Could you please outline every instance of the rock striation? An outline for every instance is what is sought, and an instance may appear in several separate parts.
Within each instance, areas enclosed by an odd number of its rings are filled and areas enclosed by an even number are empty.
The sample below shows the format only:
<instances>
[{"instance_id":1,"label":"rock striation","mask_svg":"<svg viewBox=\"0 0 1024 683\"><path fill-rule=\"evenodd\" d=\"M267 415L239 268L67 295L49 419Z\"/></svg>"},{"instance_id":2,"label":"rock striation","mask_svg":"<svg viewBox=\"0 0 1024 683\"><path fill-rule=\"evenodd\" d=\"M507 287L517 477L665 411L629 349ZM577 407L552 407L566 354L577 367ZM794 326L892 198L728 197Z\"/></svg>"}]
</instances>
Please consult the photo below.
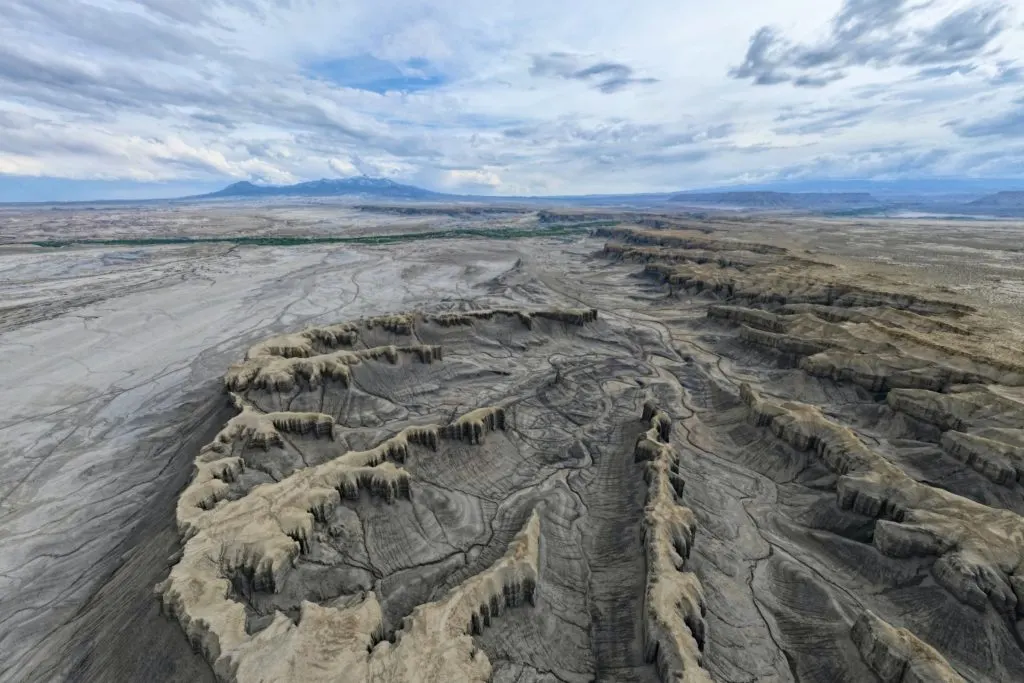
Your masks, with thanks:
<instances>
[{"instance_id":1,"label":"rock striation","mask_svg":"<svg viewBox=\"0 0 1024 683\"><path fill-rule=\"evenodd\" d=\"M386 514L381 504L400 516L419 509L439 520L468 513L451 508L433 483L421 482L407 467L411 457L428 472L431 460L448 461L488 450L488 435L505 432L510 418L505 406L473 408L447 422L409 423L365 449L346 448L376 433L324 413L293 410L266 411L260 403L315 392L352 397L363 395L382 373L404 372L414 384L423 381L413 365L427 366L444 361L441 344L400 344L404 337L426 336L462 349L459 335L489 334L484 324L507 336L513 324L525 335L538 335L540 322L578 327L597 322L594 310L527 311L503 309L429 315L401 314L309 329L255 344L242 362L229 368L223 384L237 413L195 458L195 476L179 497L176 522L183 539L182 553L157 591L165 613L175 619L221 681L361 681L388 683L423 681L490 681L494 667L475 641L508 609L534 603L541 577L542 521L538 508L531 509L501 555L442 592L395 615L392 603L403 598L389 583L326 595L307 578L323 557L334 554L334 562L372 552L366 521L359 537L343 531L353 509L371 517ZM300 457L287 468L270 465L290 452ZM335 570L340 578L351 572L344 561ZM290 604L285 610L261 608L261 604ZM394 343L379 345L383 333Z\"/></svg>"},{"instance_id":2,"label":"rock striation","mask_svg":"<svg viewBox=\"0 0 1024 683\"><path fill-rule=\"evenodd\" d=\"M917 481L875 451L871 450L849 429L826 418L815 407L794 402L777 403L760 397L749 385L743 385L742 396L756 425L765 427L796 450L814 452L839 478L836 485L838 506L876 520L872 543L883 554L897 558L929 556L938 558L932 567L933 578L957 599L978 609L990 606L1014 620L1024 613L1024 517L1009 511L996 509Z\"/></svg>"},{"instance_id":3,"label":"rock striation","mask_svg":"<svg viewBox=\"0 0 1024 683\"><path fill-rule=\"evenodd\" d=\"M748 229L735 236L622 226L605 231L604 257L642 268L650 304L678 345L688 368L673 371L684 388L684 433L697 454L668 468L662 479L678 498L684 481L700 477L693 514L675 554L702 579L703 610L703 647L689 652L710 676L738 681L751 665L727 654L728 647L750 642L735 625L743 622L735 543L757 548L746 582L757 619L764 619L772 641L785 651L789 675L766 671L754 679L927 681L1008 680L1016 675L988 672L987 647L1016 663L1024 630L1024 500L1020 488L1024 459L1024 364L1019 331L1003 317L926 286L895 280L862 263L797 255L782 245L760 248ZM637 460L669 458L654 407L644 413L652 427L636 446ZM975 635L953 637L949 618L970 625ZM716 517L731 506L741 514L728 516L735 529L723 527ZM733 476L753 470L754 487L739 485ZM698 541L695 562L691 555L696 529L709 535ZM734 413L746 418L746 426L733 426ZM712 476L724 477L731 484L715 486ZM738 501L729 487L745 491ZM910 619L905 629L889 625ZM717 493L699 495L710 484Z\"/></svg>"},{"instance_id":4,"label":"rock striation","mask_svg":"<svg viewBox=\"0 0 1024 683\"><path fill-rule=\"evenodd\" d=\"M905 629L897 629L870 612L865 612L855 623L850 635L868 666L884 683L965 683L965 679L958 674L939 653Z\"/></svg>"},{"instance_id":5,"label":"rock striation","mask_svg":"<svg viewBox=\"0 0 1024 683\"><path fill-rule=\"evenodd\" d=\"M648 660L656 662L663 682L697 683L713 680L701 666L706 627L704 619L706 606L700 581L694 573L684 570L696 535L696 519L692 511L678 503L685 487L678 471L678 459L670 443L671 417L649 401L644 407L642 419L651 427L637 442L634 452L635 461L645 463L645 478L648 483L643 532L647 569L647 580L644 604L645 653Z\"/></svg>"}]
</instances>

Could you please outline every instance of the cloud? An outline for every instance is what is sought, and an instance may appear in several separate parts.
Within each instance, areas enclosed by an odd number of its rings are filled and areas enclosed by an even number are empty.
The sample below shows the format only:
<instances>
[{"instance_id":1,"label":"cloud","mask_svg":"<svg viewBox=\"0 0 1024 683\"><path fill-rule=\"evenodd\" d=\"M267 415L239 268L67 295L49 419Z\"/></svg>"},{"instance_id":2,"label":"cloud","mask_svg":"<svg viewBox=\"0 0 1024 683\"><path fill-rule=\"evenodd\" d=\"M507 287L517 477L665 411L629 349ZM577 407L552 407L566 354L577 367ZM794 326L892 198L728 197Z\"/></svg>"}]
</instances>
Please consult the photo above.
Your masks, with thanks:
<instances>
[{"instance_id":1,"label":"cloud","mask_svg":"<svg viewBox=\"0 0 1024 683\"><path fill-rule=\"evenodd\" d=\"M983 57L996 40L1009 26L1007 4L987 1L952 11L921 26L916 21L920 15L934 10L935 2L919 2L915 0L844 0L840 10L833 18L824 39L810 43L794 42L770 26L761 27L751 38L743 63L731 69L730 74L734 79L749 80L758 85L789 83L799 87L821 87L845 78L852 67L881 68L895 66L927 67L921 73L926 77L966 71L973 70L970 60Z\"/></svg>"},{"instance_id":2,"label":"cloud","mask_svg":"<svg viewBox=\"0 0 1024 683\"><path fill-rule=\"evenodd\" d=\"M394 0L88 0L81 2L6 0L0 16L0 174L39 178L37 185L71 193L66 184L42 182L51 176L112 188L115 181L198 187L244 179L277 182L356 174L380 175L437 189L520 194L667 191L781 172L840 172L844 166L867 173L955 171L988 154L1010 153L1006 140L1015 137L1014 102L1024 78L1024 32L1003 29L1014 22L1013 10L968 0L847 0L838 13L811 0L721 0L715 3L642 0L627 5L569 0ZM749 82L790 84L788 88L749 88ZM744 48L748 59L728 76ZM977 168L999 168L994 155Z\"/></svg>"},{"instance_id":3,"label":"cloud","mask_svg":"<svg viewBox=\"0 0 1024 683\"><path fill-rule=\"evenodd\" d=\"M1000 63L997 67L996 73L992 76L991 81L993 85L999 85L1024 82L1024 67L1009 61Z\"/></svg>"},{"instance_id":4,"label":"cloud","mask_svg":"<svg viewBox=\"0 0 1024 683\"><path fill-rule=\"evenodd\" d=\"M776 121L785 124L774 129L776 133L787 135L806 135L817 134L850 128L857 126L864 120L866 116L876 110L878 106L865 106L846 110L821 109L806 111L793 111L785 112L776 117Z\"/></svg>"},{"instance_id":5,"label":"cloud","mask_svg":"<svg viewBox=\"0 0 1024 683\"><path fill-rule=\"evenodd\" d=\"M230 129L235 127L235 123L228 117L217 113L198 112L191 114L191 118L196 121L209 124L213 126Z\"/></svg>"},{"instance_id":6,"label":"cloud","mask_svg":"<svg viewBox=\"0 0 1024 683\"><path fill-rule=\"evenodd\" d=\"M492 192L502 186L503 182L499 174L493 170L481 169L455 169L442 172L441 185L451 190Z\"/></svg>"},{"instance_id":7,"label":"cloud","mask_svg":"<svg viewBox=\"0 0 1024 683\"><path fill-rule=\"evenodd\" d=\"M974 71L977 67L972 64L956 64L958 65L931 67L922 70L917 73L917 79L924 79L943 78L954 74L967 75Z\"/></svg>"},{"instance_id":8,"label":"cloud","mask_svg":"<svg viewBox=\"0 0 1024 683\"><path fill-rule=\"evenodd\" d=\"M333 172L342 177L346 177L355 176L360 174L359 169L351 161L347 159L332 158L328 160L328 166Z\"/></svg>"},{"instance_id":9,"label":"cloud","mask_svg":"<svg viewBox=\"0 0 1024 683\"><path fill-rule=\"evenodd\" d=\"M845 178L872 178L876 179L911 178L934 173L938 166L954 157L954 153L948 149L919 150L902 145L893 145L864 149L847 154L829 153L817 155L798 165L777 169L771 174L775 179L783 180Z\"/></svg>"},{"instance_id":10,"label":"cloud","mask_svg":"<svg viewBox=\"0 0 1024 683\"><path fill-rule=\"evenodd\" d=\"M988 137L1001 138L1024 138L1024 98L1016 101L1012 109L997 116L978 119L971 122L959 121L949 125L959 136L966 138L984 138Z\"/></svg>"},{"instance_id":11,"label":"cloud","mask_svg":"<svg viewBox=\"0 0 1024 683\"><path fill-rule=\"evenodd\" d=\"M554 52L542 55L533 55L530 74L537 77L550 77L587 82L602 93L613 93L621 91L632 86L658 83L658 79L648 77L638 78L633 76L634 70L625 64L605 61L593 63L585 67L584 56L561 52Z\"/></svg>"}]
</instances>

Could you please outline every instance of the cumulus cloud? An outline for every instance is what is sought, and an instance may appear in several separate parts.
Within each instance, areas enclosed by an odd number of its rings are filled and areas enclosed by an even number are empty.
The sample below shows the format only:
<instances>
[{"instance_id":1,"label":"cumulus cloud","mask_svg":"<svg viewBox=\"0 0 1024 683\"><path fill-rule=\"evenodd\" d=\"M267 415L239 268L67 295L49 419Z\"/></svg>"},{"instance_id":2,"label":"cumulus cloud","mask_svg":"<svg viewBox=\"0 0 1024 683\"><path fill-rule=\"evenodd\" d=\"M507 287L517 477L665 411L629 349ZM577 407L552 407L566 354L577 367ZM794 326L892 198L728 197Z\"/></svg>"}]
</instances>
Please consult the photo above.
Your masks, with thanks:
<instances>
[{"instance_id":1,"label":"cumulus cloud","mask_svg":"<svg viewBox=\"0 0 1024 683\"><path fill-rule=\"evenodd\" d=\"M342 177L346 177L358 175L360 174L358 169L351 161L347 159L332 158L328 160L328 165L333 172Z\"/></svg>"},{"instance_id":2,"label":"cumulus cloud","mask_svg":"<svg viewBox=\"0 0 1024 683\"><path fill-rule=\"evenodd\" d=\"M932 17L936 3L913 0L844 0L842 7L832 20L824 37L817 42L803 43L790 40L777 29L767 26L760 28L751 38L744 61L729 72L732 77L763 85L790 83L802 87L821 87L844 78L852 67L883 67L896 66L929 67L921 72L924 77L972 70L971 60L983 57L1000 35L1010 27L1008 4L1000 2L985 2L952 9L942 16ZM917 21L923 14L928 14L924 26Z\"/></svg>"},{"instance_id":3,"label":"cumulus cloud","mask_svg":"<svg viewBox=\"0 0 1024 683\"><path fill-rule=\"evenodd\" d=\"M455 169L442 172L440 184L449 190L468 191L491 193L501 187L503 183L500 175L496 171L485 169Z\"/></svg>"}]
</instances>

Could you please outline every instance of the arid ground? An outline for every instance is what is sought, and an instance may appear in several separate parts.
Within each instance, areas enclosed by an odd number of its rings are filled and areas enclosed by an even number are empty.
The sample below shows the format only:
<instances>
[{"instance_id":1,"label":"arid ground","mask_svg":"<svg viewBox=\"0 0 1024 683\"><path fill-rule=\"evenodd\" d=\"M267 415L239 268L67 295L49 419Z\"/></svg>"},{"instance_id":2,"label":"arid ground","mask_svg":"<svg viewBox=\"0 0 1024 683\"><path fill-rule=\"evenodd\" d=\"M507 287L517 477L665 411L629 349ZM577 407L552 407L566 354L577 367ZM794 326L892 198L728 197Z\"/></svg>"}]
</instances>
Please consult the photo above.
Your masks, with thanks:
<instances>
[{"instance_id":1,"label":"arid ground","mask_svg":"<svg viewBox=\"0 0 1024 683\"><path fill-rule=\"evenodd\" d=\"M356 207L311 203L7 208L0 215L0 681L471 681L567 683L594 681L1024 681L1024 226L1010 222L795 218L453 206Z\"/></svg>"}]
</instances>

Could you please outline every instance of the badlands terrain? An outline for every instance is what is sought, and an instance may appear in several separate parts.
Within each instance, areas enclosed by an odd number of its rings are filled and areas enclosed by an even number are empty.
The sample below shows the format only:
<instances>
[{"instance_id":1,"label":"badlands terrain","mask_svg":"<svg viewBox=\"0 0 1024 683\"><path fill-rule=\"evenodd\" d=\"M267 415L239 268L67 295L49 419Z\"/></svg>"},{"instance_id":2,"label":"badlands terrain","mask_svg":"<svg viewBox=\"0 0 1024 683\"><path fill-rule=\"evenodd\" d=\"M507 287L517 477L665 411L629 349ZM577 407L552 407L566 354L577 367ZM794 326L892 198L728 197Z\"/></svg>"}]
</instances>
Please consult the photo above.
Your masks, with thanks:
<instances>
[{"instance_id":1,"label":"badlands terrain","mask_svg":"<svg viewBox=\"0 0 1024 683\"><path fill-rule=\"evenodd\" d=\"M418 205L358 207L309 202L0 209L0 648L1 681L494 681L500 683L618 681L1024 681L1024 268L1020 225L1011 222L857 219Z\"/></svg>"}]
</instances>

